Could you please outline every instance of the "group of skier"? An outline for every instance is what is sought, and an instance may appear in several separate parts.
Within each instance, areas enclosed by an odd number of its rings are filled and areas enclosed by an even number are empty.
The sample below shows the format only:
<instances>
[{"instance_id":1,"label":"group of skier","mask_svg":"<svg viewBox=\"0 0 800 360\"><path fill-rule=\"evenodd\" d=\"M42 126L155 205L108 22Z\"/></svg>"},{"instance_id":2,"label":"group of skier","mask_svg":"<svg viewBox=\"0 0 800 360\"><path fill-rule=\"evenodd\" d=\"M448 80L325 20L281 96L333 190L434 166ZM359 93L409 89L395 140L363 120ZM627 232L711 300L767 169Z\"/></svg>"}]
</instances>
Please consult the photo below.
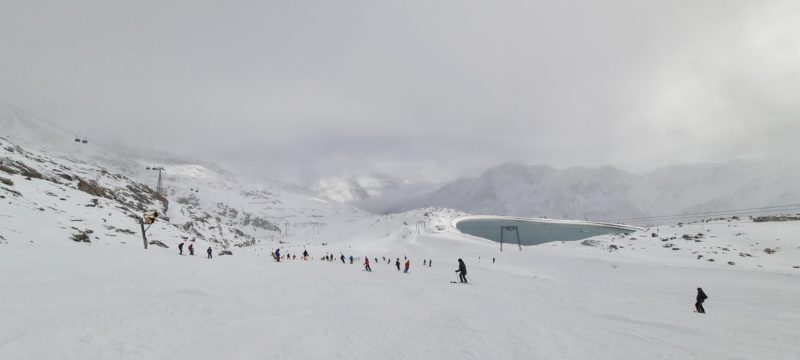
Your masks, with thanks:
<instances>
[{"instance_id":1,"label":"group of skier","mask_svg":"<svg viewBox=\"0 0 800 360\"><path fill-rule=\"evenodd\" d=\"M404 256L404 262L402 266L402 270L404 273L408 273L410 268L410 259ZM369 257L365 257L364 266L366 271L371 272L372 270L370 266ZM401 271L401 263L399 258L396 258L395 264L397 271ZM391 264L391 258L382 257L382 259L387 261L387 264ZM379 261L375 257L375 262ZM352 263L352 255L351 257L351 265Z\"/></svg>"},{"instance_id":2,"label":"group of skier","mask_svg":"<svg viewBox=\"0 0 800 360\"><path fill-rule=\"evenodd\" d=\"M697 313L705 314L705 310L703 304L708 297L702 289L698 287L697 291L695 307ZM458 269L454 271L458 273L459 283L468 283L466 265L462 258L458 258ZM351 254L348 258L344 254L340 254L339 260L345 265L349 259L349 264L353 264L355 259ZM410 259L404 256L405 261L402 266L403 273L408 273L410 268ZM372 271L369 257L365 257L363 265L366 271L371 272ZM272 254L273 258L279 263L281 260L280 249L276 249ZM327 254L320 259L329 262L334 260L334 254ZM395 261L396 270L401 272L401 262L399 256ZM423 259L423 266L432 267L432 259ZM305 262L310 258L307 249L302 252L302 258ZM189 255L194 255L194 248L193 243L189 243L188 247ZM179 255L183 255L184 242L178 245ZM212 259L212 249L209 245L207 249L207 258ZM296 255L291 255L287 254L284 258L288 260L296 259ZM391 264L391 258L382 257L383 260L387 261L387 264ZM378 259L374 257L374 261L377 263ZM492 263L495 263L495 259L492 257Z\"/></svg>"},{"instance_id":3,"label":"group of skier","mask_svg":"<svg viewBox=\"0 0 800 360\"><path fill-rule=\"evenodd\" d=\"M194 248L193 243L189 243L188 247L187 248L189 252L189 255L194 256ZM212 254L213 251L211 246L209 246L206 251L207 253L207 258L210 259L213 257ZM183 242L178 245L179 255L183 255L184 242L183 244Z\"/></svg>"},{"instance_id":4,"label":"group of skier","mask_svg":"<svg viewBox=\"0 0 800 360\"><path fill-rule=\"evenodd\" d=\"M463 260L459 258L456 273L459 273L459 283L468 283L466 266ZM398 271L403 271L403 273L408 273L410 269L410 260L404 255L404 261L401 265L401 261L399 257L395 259L395 266ZM341 253L338 259L344 264L353 264L356 258L351 255L348 257ZM363 264L365 271L371 272L370 258L365 256ZM272 256L278 263L283 258L280 253L280 249L277 249L272 252ZM328 253L319 259L323 261L334 261L335 258L333 254ZM432 259L423 259L423 266L432 267ZM308 260L309 254L307 250L304 250L302 256L302 260ZM296 256L292 256L287 254L284 258L288 260L296 259ZM391 259L384 256L381 260L385 260L387 264L391 264ZM378 259L374 257L374 262L377 263Z\"/></svg>"}]
</instances>

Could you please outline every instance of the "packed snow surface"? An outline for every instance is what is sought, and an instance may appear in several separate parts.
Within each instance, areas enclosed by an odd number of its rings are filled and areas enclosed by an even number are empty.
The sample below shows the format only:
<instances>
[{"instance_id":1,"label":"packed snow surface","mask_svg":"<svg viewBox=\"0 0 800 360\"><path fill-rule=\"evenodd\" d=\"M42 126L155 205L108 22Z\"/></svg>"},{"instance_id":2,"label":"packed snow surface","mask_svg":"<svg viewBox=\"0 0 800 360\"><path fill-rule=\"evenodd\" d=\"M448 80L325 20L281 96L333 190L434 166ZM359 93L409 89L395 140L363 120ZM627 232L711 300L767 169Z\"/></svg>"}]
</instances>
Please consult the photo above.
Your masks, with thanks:
<instances>
[{"instance_id":1,"label":"packed snow surface","mask_svg":"<svg viewBox=\"0 0 800 360\"><path fill-rule=\"evenodd\" d=\"M737 220L650 229L635 236L602 235L587 242L552 243L499 253L497 244L458 233L448 222L463 213L432 209L384 217L370 216L328 226L315 242L293 241L265 243L234 250L234 255L205 258L205 248L199 248L196 256L178 255L177 250L108 242L77 243L69 240L41 238L0 243L0 359L567 359L791 359L800 356L800 306L798 238L800 222L758 223ZM710 298L705 304L708 314L693 313L695 289L702 286ZM470 285L454 284L457 257L466 260ZM278 247L298 260L273 261L269 252ZM406 256L412 261L408 275L396 270L393 262ZM428 232L415 229L415 218L428 222ZM339 255L360 257L353 265L339 261ZM365 272L360 264L368 255L374 272ZM299 261L303 248L310 251L312 260ZM422 267L423 260L433 259L433 267ZM330 252L336 261L319 260Z\"/></svg>"}]
</instances>

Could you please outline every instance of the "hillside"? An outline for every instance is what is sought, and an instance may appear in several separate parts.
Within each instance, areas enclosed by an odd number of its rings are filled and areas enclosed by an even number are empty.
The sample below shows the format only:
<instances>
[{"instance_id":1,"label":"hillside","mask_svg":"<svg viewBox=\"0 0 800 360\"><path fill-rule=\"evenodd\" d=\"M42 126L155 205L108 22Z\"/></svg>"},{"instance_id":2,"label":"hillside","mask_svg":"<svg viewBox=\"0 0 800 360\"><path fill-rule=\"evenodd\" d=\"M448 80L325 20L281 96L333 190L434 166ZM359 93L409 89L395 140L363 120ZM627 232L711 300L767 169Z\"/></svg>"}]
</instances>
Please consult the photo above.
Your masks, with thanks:
<instances>
[{"instance_id":1,"label":"hillside","mask_svg":"<svg viewBox=\"0 0 800 360\"><path fill-rule=\"evenodd\" d=\"M158 210L165 214L150 230L150 237L172 247L183 241L207 242L220 249L249 246L262 242L293 241L312 241L320 229L330 221L339 222L343 219L366 216L361 211L348 206L323 200L304 189L272 182L243 179L212 164L181 159L172 155L91 141L87 144L73 142L73 138L63 136L63 129L10 106L2 106L0 114L0 123L3 129L0 175L5 180L2 195L9 199L0 218L0 235L7 239L21 238L26 241L53 234L45 237L69 238L77 232L90 233L92 241L142 244L136 218L145 210ZM157 173L148 168L163 165L163 194L154 193ZM30 228L20 228L19 222L29 224Z\"/></svg>"},{"instance_id":2,"label":"hillside","mask_svg":"<svg viewBox=\"0 0 800 360\"><path fill-rule=\"evenodd\" d=\"M775 159L768 161L733 161L725 163L672 166L644 175L638 176L610 167L557 169L547 166L529 166L510 162L490 169L475 178L465 178L446 184L430 195L417 198L401 207L407 209L419 206L437 206L453 208L472 213L596 220L630 219L651 216L706 212L800 203L800 166L788 160Z\"/></svg>"},{"instance_id":3,"label":"hillside","mask_svg":"<svg viewBox=\"0 0 800 360\"><path fill-rule=\"evenodd\" d=\"M768 218L730 217L653 227L629 234L604 235L573 242L558 241L501 252L497 243L458 232L452 221L469 214L448 208L428 207L395 214L375 215L320 198L304 189L269 182L259 183L239 178L211 164L62 138L47 125L15 117L20 130L0 139L0 285L0 359L306 359L423 359L586 359L670 358L675 359L786 359L800 353L795 337L798 330L800 291L794 283L800 269L800 240L790 235L800 232L798 215ZM641 179L612 168L562 170L506 164L473 181L465 180L448 189L453 197L468 188L471 201L488 211L500 200L516 211L589 211L597 216L609 214L603 204L622 203L641 191ZM674 203L718 199L730 189L712 181L732 174L711 169L708 175L682 178L687 186L665 176L649 178L658 187L681 189L703 180L716 188L679 197ZM144 250L137 220L146 209L165 213L148 231L149 248ZM692 312L696 287L702 287L709 296L706 315ZM157 175L146 167L164 165L164 195L151 189ZM456 259L467 262L469 285L456 284ZM763 183L775 188L749 187L756 193L784 194L782 182ZM196 255L178 255L177 244L193 244ZM538 199L542 207L526 207L521 198ZM410 272L402 273L394 263L409 260ZM370 258L372 272L362 270L363 259ZM284 256L279 263L270 254L278 248ZM541 191L553 191L554 198L539 198ZM308 261L300 260L303 250L311 253ZM212 259L205 258L205 248L212 247Z\"/></svg>"}]
</instances>

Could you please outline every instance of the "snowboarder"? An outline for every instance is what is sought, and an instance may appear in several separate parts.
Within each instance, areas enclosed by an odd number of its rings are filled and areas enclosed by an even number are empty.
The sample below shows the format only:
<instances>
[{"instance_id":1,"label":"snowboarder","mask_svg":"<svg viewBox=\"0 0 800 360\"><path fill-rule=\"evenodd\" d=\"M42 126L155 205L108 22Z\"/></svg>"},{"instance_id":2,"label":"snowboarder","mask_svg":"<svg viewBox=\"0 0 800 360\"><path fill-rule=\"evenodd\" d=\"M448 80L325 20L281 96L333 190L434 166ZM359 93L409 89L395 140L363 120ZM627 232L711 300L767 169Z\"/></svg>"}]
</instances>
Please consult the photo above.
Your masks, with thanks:
<instances>
[{"instance_id":1,"label":"snowboarder","mask_svg":"<svg viewBox=\"0 0 800 360\"><path fill-rule=\"evenodd\" d=\"M179 255L183 255L182 250L183 252L183 247L184 243L180 243L178 246L179 251Z\"/></svg>"},{"instance_id":2,"label":"snowboarder","mask_svg":"<svg viewBox=\"0 0 800 360\"><path fill-rule=\"evenodd\" d=\"M275 252L275 260L278 262L280 262L280 249L276 249Z\"/></svg>"},{"instance_id":3,"label":"snowboarder","mask_svg":"<svg viewBox=\"0 0 800 360\"><path fill-rule=\"evenodd\" d=\"M406 259L406 261L404 265L404 273L408 273L410 265L410 260Z\"/></svg>"},{"instance_id":4,"label":"snowboarder","mask_svg":"<svg viewBox=\"0 0 800 360\"><path fill-rule=\"evenodd\" d=\"M193 244L189 244L188 249L190 253L191 256L194 256L194 251Z\"/></svg>"},{"instance_id":5,"label":"snowboarder","mask_svg":"<svg viewBox=\"0 0 800 360\"><path fill-rule=\"evenodd\" d=\"M305 251L304 249L303 256L303 260L306 261L308 260L309 254L306 249Z\"/></svg>"},{"instance_id":6,"label":"snowboarder","mask_svg":"<svg viewBox=\"0 0 800 360\"><path fill-rule=\"evenodd\" d=\"M371 272L371 267L370 269L369 261L368 257L365 257L365 263L364 261L365 270L369 272Z\"/></svg>"},{"instance_id":7,"label":"snowboarder","mask_svg":"<svg viewBox=\"0 0 800 360\"><path fill-rule=\"evenodd\" d=\"M703 303L708 297L701 288L697 287L697 293L695 306L698 313L705 313L704 306L703 308Z\"/></svg>"},{"instance_id":8,"label":"snowboarder","mask_svg":"<svg viewBox=\"0 0 800 360\"><path fill-rule=\"evenodd\" d=\"M458 270L454 271L461 274L459 274L459 279L461 283L467 283L467 281L466 276L467 272L465 264L463 260L459 258L458 261L459 265Z\"/></svg>"},{"instance_id":9,"label":"snowboarder","mask_svg":"<svg viewBox=\"0 0 800 360\"><path fill-rule=\"evenodd\" d=\"M400 271L401 267L400 266L400 262L398 257L395 264L398 271Z\"/></svg>"},{"instance_id":10,"label":"snowboarder","mask_svg":"<svg viewBox=\"0 0 800 360\"><path fill-rule=\"evenodd\" d=\"M212 248L209 246L207 250L207 258L210 259L212 258Z\"/></svg>"}]
</instances>

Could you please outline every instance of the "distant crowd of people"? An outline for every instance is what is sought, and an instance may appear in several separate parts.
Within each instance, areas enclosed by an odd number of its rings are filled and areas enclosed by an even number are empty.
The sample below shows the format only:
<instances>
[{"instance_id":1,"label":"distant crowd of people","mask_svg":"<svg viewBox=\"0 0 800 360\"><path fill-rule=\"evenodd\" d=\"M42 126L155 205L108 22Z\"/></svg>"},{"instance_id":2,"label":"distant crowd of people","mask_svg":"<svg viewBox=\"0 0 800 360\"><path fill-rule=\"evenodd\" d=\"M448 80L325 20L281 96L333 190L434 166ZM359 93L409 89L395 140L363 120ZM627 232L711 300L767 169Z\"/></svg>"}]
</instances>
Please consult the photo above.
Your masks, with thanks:
<instances>
[{"instance_id":1,"label":"distant crowd of people","mask_svg":"<svg viewBox=\"0 0 800 360\"><path fill-rule=\"evenodd\" d=\"M697 313L705 314L705 310L703 304L708 297L702 289L698 287L696 296L695 309ZM460 257L458 260L458 267L455 271L458 275L459 283L468 284L466 263ZM272 251L271 255L275 261L279 262L282 260L297 260L297 256L289 254L282 255L279 248ZM404 261L401 268L401 261L399 257L396 258L394 264L398 272L402 269L403 273L408 273L410 269L410 260L404 255ZM352 265L355 261L359 261L361 257L354 257L353 255L345 256L342 252L338 258L344 265L348 263ZM365 271L372 272L370 264L370 258L365 256L363 264ZM319 260L331 262L335 259L334 254L327 253ZM307 261L311 259L307 250L304 250L301 256L301 260ZM190 242L187 248L190 256L194 256L194 244ZM423 259L423 267L432 267L432 259ZM391 257L382 256L381 260L386 262L386 264L391 265L392 261ZM206 251L208 260L212 258L212 248L209 246ZM183 255L184 244L183 242L178 245L179 255ZM374 263L378 263L378 258L374 257ZM497 261L493 256L492 262L493 264Z\"/></svg>"}]
</instances>

